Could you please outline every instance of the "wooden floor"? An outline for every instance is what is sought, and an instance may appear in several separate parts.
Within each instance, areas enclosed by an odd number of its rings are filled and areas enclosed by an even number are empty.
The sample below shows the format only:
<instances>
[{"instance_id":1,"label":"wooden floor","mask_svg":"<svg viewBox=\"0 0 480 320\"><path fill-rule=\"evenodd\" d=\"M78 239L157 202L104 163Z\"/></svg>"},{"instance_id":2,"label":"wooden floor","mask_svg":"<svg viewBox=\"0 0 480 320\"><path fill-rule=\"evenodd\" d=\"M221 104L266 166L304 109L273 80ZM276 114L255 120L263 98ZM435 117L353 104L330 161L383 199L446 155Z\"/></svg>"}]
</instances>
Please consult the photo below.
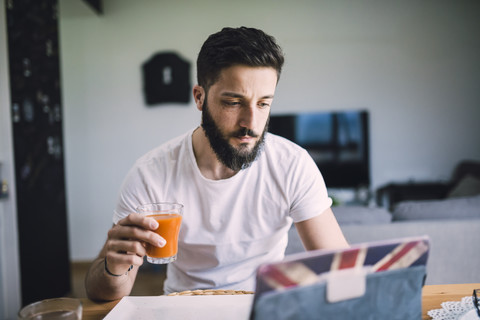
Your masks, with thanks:
<instances>
[{"instance_id":1,"label":"wooden floor","mask_svg":"<svg viewBox=\"0 0 480 320\"><path fill-rule=\"evenodd\" d=\"M165 278L165 266L161 265L151 265L145 262L140 269L138 273L134 287L133 287L131 295L136 296L142 296L163 295L163 282ZM71 264L72 288L71 297L80 298L87 298L84 283L85 275L90 265L90 262L75 262Z\"/></svg>"}]
</instances>

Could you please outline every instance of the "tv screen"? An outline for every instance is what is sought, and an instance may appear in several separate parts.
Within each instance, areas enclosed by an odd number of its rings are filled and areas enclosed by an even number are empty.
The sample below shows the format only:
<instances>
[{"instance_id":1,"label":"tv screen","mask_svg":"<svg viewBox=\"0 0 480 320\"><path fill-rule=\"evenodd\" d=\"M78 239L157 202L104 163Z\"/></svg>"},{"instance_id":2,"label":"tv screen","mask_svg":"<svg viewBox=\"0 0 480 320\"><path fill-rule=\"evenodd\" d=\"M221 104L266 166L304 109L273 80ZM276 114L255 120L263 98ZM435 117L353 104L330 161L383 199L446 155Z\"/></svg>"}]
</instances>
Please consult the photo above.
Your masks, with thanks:
<instances>
[{"instance_id":1,"label":"tv screen","mask_svg":"<svg viewBox=\"0 0 480 320\"><path fill-rule=\"evenodd\" d=\"M298 144L307 150L319 168L325 180L327 188L349 188L370 187L369 146L369 126L368 111L360 111L318 112L299 113L270 116L269 132L282 136Z\"/></svg>"}]
</instances>

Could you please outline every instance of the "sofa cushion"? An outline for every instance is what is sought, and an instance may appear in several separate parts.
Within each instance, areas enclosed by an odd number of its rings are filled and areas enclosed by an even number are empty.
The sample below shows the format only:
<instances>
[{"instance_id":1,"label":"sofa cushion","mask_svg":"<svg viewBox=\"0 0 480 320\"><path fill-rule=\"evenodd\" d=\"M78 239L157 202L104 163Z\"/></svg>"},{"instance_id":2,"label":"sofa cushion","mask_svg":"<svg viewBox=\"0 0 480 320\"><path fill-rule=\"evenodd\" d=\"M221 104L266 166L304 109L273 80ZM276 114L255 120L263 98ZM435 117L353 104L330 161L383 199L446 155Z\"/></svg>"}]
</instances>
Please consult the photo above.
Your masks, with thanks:
<instances>
[{"instance_id":1,"label":"sofa cushion","mask_svg":"<svg viewBox=\"0 0 480 320\"><path fill-rule=\"evenodd\" d=\"M447 196L448 198L463 197L468 197L478 195L480 195L480 178L475 177L472 175L467 175L461 179L452 189Z\"/></svg>"},{"instance_id":2,"label":"sofa cushion","mask_svg":"<svg viewBox=\"0 0 480 320\"><path fill-rule=\"evenodd\" d=\"M398 203L393 210L393 220L414 220L437 219L455 219L480 218L480 195L477 196L469 197L452 198L441 200L409 201L403 201Z\"/></svg>"},{"instance_id":3,"label":"sofa cushion","mask_svg":"<svg viewBox=\"0 0 480 320\"><path fill-rule=\"evenodd\" d=\"M357 224L373 224L390 223L392 220L392 216L387 210L383 208L362 206L335 206L331 208L336 218L340 225Z\"/></svg>"}]
</instances>

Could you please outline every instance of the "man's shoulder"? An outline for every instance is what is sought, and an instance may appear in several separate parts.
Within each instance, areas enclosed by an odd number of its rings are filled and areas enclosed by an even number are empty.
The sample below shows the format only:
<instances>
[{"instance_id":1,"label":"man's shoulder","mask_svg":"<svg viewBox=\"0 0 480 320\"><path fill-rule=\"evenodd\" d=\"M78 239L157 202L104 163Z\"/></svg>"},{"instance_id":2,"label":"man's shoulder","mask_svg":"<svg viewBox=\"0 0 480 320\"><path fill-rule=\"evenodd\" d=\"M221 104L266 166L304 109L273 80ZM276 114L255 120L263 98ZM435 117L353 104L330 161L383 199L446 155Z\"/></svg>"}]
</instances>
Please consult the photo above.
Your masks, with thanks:
<instances>
[{"instance_id":1,"label":"man's shoulder","mask_svg":"<svg viewBox=\"0 0 480 320\"><path fill-rule=\"evenodd\" d=\"M304 148L293 142L285 138L271 133L267 133L265 143L265 147L268 153L273 154L282 155L282 156L294 154L303 153L307 151Z\"/></svg>"},{"instance_id":2,"label":"man's shoulder","mask_svg":"<svg viewBox=\"0 0 480 320\"><path fill-rule=\"evenodd\" d=\"M171 139L152 149L137 159L136 164L147 164L153 162L151 161L157 162L163 158L167 158L171 160L177 160L180 154L182 149L186 148L188 140L192 133L191 130L181 135Z\"/></svg>"},{"instance_id":3,"label":"man's shoulder","mask_svg":"<svg viewBox=\"0 0 480 320\"><path fill-rule=\"evenodd\" d=\"M307 161L309 161L310 156L304 148L293 142L283 137L269 133L266 135L262 164L274 168L282 168L288 171L295 167L302 166Z\"/></svg>"}]
</instances>

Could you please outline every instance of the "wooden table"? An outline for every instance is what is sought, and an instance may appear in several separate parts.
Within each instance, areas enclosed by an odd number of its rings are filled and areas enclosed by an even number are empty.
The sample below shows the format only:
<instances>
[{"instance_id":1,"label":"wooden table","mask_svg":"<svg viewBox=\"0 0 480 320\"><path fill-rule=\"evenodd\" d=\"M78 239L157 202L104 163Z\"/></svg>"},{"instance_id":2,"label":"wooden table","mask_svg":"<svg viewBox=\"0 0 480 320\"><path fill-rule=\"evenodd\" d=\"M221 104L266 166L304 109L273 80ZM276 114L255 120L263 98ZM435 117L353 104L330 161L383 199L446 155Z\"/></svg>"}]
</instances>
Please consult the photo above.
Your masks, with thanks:
<instances>
[{"instance_id":1,"label":"wooden table","mask_svg":"<svg viewBox=\"0 0 480 320\"><path fill-rule=\"evenodd\" d=\"M422 320L432 319L427 314L428 310L441 308L441 303L447 301L460 301L465 296L470 296L474 289L480 289L480 283L476 283L474 284L459 284L437 285L428 285L423 288L422 297ZM103 319L116 305L121 300L103 303L96 303L86 299L81 299L83 304L83 320L96 320Z\"/></svg>"},{"instance_id":2,"label":"wooden table","mask_svg":"<svg viewBox=\"0 0 480 320\"><path fill-rule=\"evenodd\" d=\"M441 308L441 303L447 301L459 301L465 296L471 296L474 289L480 289L480 283L475 283L473 284L460 284L438 285L430 285L424 286L422 294L422 320L431 319L427 314L429 310Z\"/></svg>"}]
</instances>

